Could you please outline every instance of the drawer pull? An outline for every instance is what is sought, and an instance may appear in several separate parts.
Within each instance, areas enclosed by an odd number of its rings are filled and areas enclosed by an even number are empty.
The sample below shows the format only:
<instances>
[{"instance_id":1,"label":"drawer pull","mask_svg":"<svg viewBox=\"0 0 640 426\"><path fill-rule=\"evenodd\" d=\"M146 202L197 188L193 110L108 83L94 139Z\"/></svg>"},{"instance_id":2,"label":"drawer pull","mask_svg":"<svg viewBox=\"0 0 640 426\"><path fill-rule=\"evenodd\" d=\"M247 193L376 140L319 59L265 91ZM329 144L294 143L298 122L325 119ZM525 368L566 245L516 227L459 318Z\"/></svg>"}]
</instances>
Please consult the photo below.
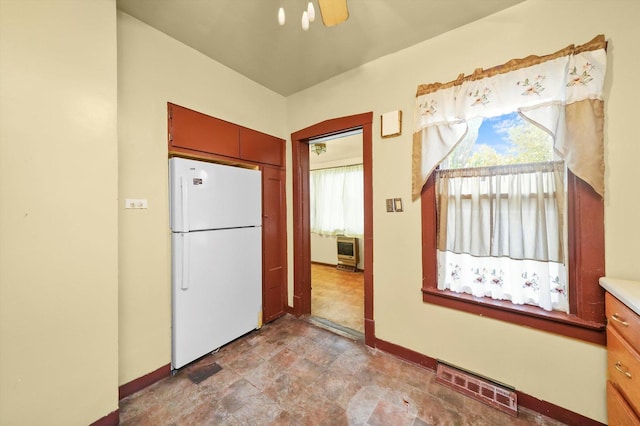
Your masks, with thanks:
<instances>
[{"instance_id":1,"label":"drawer pull","mask_svg":"<svg viewBox=\"0 0 640 426\"><path fill-rule=\"evenodd\" d=\"M629 325L629 323L619 318L617 312L615 315L614 313L611 317L612 320L617 322L621 324L625 327L628 327Z\"/></svg>"},{"instance_id":2,"label":"drawer pull","mask_svg":"<svg viewBox=\"0 0 640 426\"><path fill-rule=\"evenodd\" d=\"M616 370L617 370L623 374L630 379L632 378L632 374L628 371L626 371L622 368L622 364L619 360L615 365Z\"/></svg>"}]
</instances>

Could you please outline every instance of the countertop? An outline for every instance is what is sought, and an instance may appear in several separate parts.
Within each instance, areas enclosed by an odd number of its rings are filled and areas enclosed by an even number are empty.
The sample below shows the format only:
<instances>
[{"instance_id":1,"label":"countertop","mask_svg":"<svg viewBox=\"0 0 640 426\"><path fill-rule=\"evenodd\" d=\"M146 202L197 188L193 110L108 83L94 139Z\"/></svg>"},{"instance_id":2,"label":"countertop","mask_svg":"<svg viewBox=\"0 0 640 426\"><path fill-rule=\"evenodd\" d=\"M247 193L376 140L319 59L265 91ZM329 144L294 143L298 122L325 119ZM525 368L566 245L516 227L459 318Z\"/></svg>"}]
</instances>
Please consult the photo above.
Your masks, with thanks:
<instances>
[{"instance_id":1,"label":"countertop","mask_svg":"<svg viewBox=\"0 0 640 426\"><path fill-rule=\"evenodd\" d=\"M631 309L637 314L640 315L640 281L634 281L605 277L601 277L599 280L600 285L606 290Z\"/></svg>"}]
</instances>

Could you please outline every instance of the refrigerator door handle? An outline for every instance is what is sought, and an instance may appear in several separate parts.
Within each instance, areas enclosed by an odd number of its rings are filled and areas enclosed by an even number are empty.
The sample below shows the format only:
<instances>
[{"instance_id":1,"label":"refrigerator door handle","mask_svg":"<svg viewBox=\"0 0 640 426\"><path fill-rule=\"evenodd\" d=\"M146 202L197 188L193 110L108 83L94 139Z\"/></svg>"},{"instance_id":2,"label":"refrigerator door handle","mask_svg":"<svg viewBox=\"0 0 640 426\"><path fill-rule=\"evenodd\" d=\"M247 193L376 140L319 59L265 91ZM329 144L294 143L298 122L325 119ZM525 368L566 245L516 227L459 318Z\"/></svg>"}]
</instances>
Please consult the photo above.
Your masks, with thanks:
<instances>
[{"instance_id":1,"label":"refrigerator door handle","mask_svg":"<svg viewBox=\"0 0 640 426\"><path fill-rule=\"evenodd\" d=\"M189 286L189 246L190 248L189 239L189 233L181 233L180 236L181 236L180 240L182 243L182 247L181 254L182 252L181 267L181 290L188 290Z\"/></svg>"},{"instance_id":2,"label":"refrigerator door handle","mask_svg":"<svg viewBox=\"0 0 640 426\"><path fill-rule=\"evenodd\" d=\"M182 231L187 232L189 231L189 221L188 184L188 179L183 176L180 176L181 201L182 230Z\"/></svg>"}]
</instances>

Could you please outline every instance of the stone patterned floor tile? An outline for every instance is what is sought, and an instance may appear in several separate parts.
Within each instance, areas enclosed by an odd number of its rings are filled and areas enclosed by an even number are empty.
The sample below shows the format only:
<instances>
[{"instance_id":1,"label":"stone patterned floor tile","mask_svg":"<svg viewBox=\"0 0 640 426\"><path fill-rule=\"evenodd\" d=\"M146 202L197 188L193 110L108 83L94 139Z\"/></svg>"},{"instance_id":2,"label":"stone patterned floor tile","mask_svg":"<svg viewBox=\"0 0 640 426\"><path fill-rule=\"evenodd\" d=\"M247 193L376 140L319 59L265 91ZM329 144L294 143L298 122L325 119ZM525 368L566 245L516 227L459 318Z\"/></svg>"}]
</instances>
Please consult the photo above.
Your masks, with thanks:
<instances>
[{"instance_id":1,"label":"stone patterned floor tile","mask_svg":"<svg viewBox=\"0 0 640 426\"><path fill-rule=\"evenodd\" d=\"M405 425L410 426L471 425L475 426L512 425L558 426L562 424L540 414L524 409L515 418L436 383L434 372L366 346L361 342L332 333L305 320L286 315L204 357L170 376L120 401L120 424L137 426L178 425L278 426ZM223 368L197 385L188 378L188 372L207 366L215 362Z\"/></svg>"},{"instance_id":2,"label":"stone patterned floor tile","mask_svg":"<svg viewBox=\"0 0 640 426\"><path fill-rule=\"evenodd\" d=\"M384 400L380 400L368 420L366 425L373 426L411 426L414 422L416 415L405 412L403 409L394 404Z\"/></svg>"}]
</instances>

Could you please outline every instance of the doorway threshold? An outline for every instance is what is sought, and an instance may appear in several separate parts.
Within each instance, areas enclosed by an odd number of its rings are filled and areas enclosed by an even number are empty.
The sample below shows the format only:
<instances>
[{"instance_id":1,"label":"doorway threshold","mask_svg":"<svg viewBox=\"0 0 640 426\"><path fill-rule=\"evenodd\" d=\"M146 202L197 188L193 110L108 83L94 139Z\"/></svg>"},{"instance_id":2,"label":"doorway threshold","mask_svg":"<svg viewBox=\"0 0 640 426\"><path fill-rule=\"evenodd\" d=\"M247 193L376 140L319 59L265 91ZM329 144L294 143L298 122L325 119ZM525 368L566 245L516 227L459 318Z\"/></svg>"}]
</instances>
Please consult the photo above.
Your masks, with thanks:
<instances>
[{"instance_id":1,"label":"doorway threshold","mask_svg":"<svg viewBox=\"0 0 640 426\"><path fill-rule=\"evenodd\" d=\"M339 335L349 338L353 340L363 342L365 341L365 334L354 329L338 324L327 319L315 316L309 316L307 319L310 323Z\"/></svg>"}]
</instances>

